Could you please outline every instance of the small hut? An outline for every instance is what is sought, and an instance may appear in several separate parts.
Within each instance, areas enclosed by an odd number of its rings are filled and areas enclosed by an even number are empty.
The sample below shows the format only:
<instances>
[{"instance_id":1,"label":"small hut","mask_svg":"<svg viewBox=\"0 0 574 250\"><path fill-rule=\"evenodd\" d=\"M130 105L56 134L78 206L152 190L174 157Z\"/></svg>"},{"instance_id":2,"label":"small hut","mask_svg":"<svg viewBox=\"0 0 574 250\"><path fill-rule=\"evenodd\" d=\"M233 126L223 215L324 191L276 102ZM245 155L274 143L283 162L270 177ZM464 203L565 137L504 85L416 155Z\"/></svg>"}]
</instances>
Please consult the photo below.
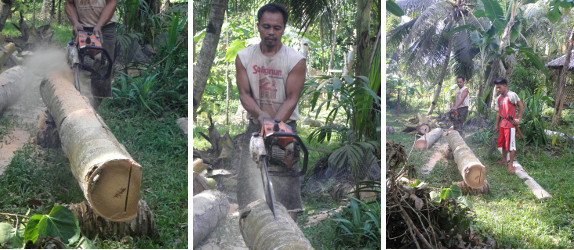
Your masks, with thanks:
<instances>
[{"instance_id":1,"label":"small hut","mask_svg":"<svg viewBox=\"0 0 574 250\"><path fill-rule=\"evenodd\" d=\"M574 85L565 85L564 88L563 92L564 96L564 105L568 105L574 103ZM564 55L547 63L546 66L550 69L562 70L563 66L564 66L565 60L566 55ZM572 51L571 59L569 65L568 69L570 73L574 72L574 51Z\"/></svg>"}]
</instances>

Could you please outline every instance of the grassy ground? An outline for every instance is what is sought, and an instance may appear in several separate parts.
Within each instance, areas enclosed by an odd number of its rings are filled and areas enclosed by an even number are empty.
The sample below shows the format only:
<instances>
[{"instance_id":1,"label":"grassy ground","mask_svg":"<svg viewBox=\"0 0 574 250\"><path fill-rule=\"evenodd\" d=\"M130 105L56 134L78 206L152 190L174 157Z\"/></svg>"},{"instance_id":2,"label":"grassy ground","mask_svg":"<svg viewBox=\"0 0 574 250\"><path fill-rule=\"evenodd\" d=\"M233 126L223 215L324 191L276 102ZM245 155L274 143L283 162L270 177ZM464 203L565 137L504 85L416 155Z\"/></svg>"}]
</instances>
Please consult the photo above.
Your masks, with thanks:
<instances>
[{"instance_id":1,"label":"grassy ground","mask_svg":"<svg viewBox=\"0 0 574 250\"><path fill-rule=\"evenodd\" d=\"M523 181L514 174L510 175L506 171L506 167L496 163L501 157L500 155L488 156L488 148L484 142L489 135L488 128L478 133L464 139L478 158L486 167L487 179L491 186L492 193L488 195L468 196L476 216L473 225L479 232L493 236L500 248L574 248L574 217L572 213L572 208L574 197L574 188L573 177L574 167L571 163L574 159L574 152L571 146L562 143L562 148L543 147L539 148L519 142L516 158L532 178L536 180L545 190L552 194L553 198L542 200L537 199ZM461 181L461 177L453 160L446 161L439 161L429 176L420 179L436 190L450 186L453 181ZM387 125L395 127L396 132L401 129L401 123L394 121L415 115L414 111L398 115L394 115L387 111ZM414 139L401 133L397 133L393 135L387 135L387 140L391 139L401 142L409 152ZM422 166L429 159L427 155L414 152L409 158L419 171ZM470 134L477 131L464 131Z\"/></svg>"}]
</instances>

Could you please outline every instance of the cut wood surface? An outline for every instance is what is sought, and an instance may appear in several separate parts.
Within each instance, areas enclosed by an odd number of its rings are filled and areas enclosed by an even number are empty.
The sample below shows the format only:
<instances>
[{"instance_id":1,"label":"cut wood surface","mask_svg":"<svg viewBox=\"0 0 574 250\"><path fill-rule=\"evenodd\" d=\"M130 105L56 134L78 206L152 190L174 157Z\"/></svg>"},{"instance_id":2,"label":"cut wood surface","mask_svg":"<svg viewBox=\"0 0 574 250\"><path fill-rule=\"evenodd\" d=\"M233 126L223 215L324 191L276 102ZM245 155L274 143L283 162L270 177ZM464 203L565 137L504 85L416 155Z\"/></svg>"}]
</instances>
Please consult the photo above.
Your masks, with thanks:
<instances>
[{"instance_id":1,"label":"cut wood surface","mask_svg":"<svg viewBox=\"0 0 574 250\"><path fill-rule=\"evenodd\" d=\"M515 167L515 171L514 171L517 176L522 179L525 180L525 183L536 197L539 199L550 198L553 196L549 193L541 186L530 176L528 174L524 169L520 163L515 158L513 162L513 166ZM499 152L502 153L502 148L498 148ZM507 161L509 161L509 156L507 153Z\"/></svg>"},{"instance_id":2,"label":"cut wood surface","mask_svg":"<svg viewBox=\"0 0 574 250\"><path fill-rule=\"evenodd\" d=\"M140 200L139 203L137 215L135 219L127 222L115 222L107 220L97 215L85 201L76 204L64 205L72 211L77 218L83 235L89 238L93 239L96 235L100 238L130 236L147 236L154 237L159 235L153 215L152 211L144 200Z\"/></svg>"},{"instance_id":3,"label":"cut wood surface","mask_svg":"<svg viewBox=\"0 0 574 250\"><path fill-rule=\"evenodd\" d=\"M429 132L419 138L415 143L414 148L417 149L426 149L431 148L434 143L439 140L443 133L441 128L435 128Z\"/></svg>"},{"instance_id":4,"label":"cut wood surface","mask_svg":"<svg viewBox=\"0 0 574 250\"><path fill-rule=\"evenodd\" d=\"M226 217L230 207L228 199L222 192L215 190L207 190L193 196L193 246L197 246L201 242L218 226L219 222L223 220Z\"/></svg>"},{"instance_id":5,"label":"cut wood surface","mask_svg":"<svg viewBox=\"0 0 574 250\"><path fill-rule=\"evenodd\" d=\"M13 104L19 99L21 95L23 90L20 81L24 75L24 71L21 66L17 66L9 69L5 71L0 74L0 113L8 107Z\"/></svg>"},{"instance_id":6,"label":"cut wood surface","mask_svg":"<svg viewBox=\"0 0 574 250\"><path fill-rule=\"evenodd\" d=\"M274 218L271 210L265 201L265 194L263 188L260 172L250 155L249 148L250 135L243 135L241 142L240 164L237 168L238 175L237 180L237 197L240 213L240 230L246 245L251 249L312 249L311 245L297 225L290 216L285 207L277 201L275 203L276 221Z\"/></svg>"},{"instance_id":7,"label":"cut wood surface","mask_svg":"<svg viewBox=\"0 0 574 250\"><path fill-rule=\"evenodd\" d=\"M133 219L137 216L140 187L142 175L142 167L134 161L123 145L119 143L102 119L93 109L87 100L74 88L72 74L70 70L52 72L41 82L40 89L42 98L54 120L58 129L63 150L69 159L73 174L79 184L88 203L97 214L108 220L117 221L128 221Z\"/></svg>"},{"instance_id":8,"label":"cut wood surface","mask_svg":"<svg viewBox=\"0 0 574 250\"><path fill-rule=\"evenodd\" d=\"M484 184L485 176L485 166L481 163L456 130L452 130L446 133L446 137L449 145L453 153L454 159L457 165L458 169L462 176L466 184L472 188L479 189L483 188Z\"/></svg>"}]
</instances>

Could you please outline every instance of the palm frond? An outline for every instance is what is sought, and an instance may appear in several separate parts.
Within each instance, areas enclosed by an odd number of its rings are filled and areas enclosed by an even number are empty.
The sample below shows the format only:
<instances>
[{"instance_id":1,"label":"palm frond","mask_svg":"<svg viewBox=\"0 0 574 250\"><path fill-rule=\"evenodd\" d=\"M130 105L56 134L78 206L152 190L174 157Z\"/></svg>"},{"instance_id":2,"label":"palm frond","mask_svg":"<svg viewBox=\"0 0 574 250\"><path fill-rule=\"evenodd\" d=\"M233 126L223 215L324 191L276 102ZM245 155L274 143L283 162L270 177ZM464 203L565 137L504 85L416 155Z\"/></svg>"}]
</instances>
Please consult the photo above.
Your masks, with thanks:
<instances>
[{"instance_id":1,"label":"palm frond","mask_svg":"<svg viewBox=\"0 0 574 250\"><path fill-rule=\"evenodd\" d=\"M322 15L326 13L327 9L334 7L330 1L326 0L306 0L302 1L296 0L278 0L277 3L283 4L290 14L289 23L293 25L299 29L304 33L314 21Z\"/></svg>"},{"instance_id":2,"label":"palm frond","mask_svg":"<svg viewBox=\"0 0 574 250\"><path fill-rule=\"evenodd\" d=\"M415 18L410 21L400 25L390 31L387 35L387 46L391 45L391 46L395 47L400 45L400 44L408 35L412 27L416 21L417 19Z\"/></svg>"},{"instance_id":3,"label":"palm frond","mask_svg":"<svg viewBox=\"0 0 574 250\"><path fill-rule=\"evenodd\" d=\"M472 42L470 39L470 30L463 30L452 34L453 44L454 59L456 62L453 66L455 74L464 76L466 79L470 79L472 75L474 67L473 60L474 56L477 55L475 51L471 50L472 46Z\"/></svg>"},{"instance_id":4,"label":"palm frond","mask_svg":"<svg viewBox=\"0 0 574 250\"><path fill-rule=\"evenodd\" d=\"M434 4L440 1L441 0L399 0L401 1L396 1L396 4L404 11L406 15L410 16L417 13L422 13L425 9Z\"/></svg>"}]
</instances>

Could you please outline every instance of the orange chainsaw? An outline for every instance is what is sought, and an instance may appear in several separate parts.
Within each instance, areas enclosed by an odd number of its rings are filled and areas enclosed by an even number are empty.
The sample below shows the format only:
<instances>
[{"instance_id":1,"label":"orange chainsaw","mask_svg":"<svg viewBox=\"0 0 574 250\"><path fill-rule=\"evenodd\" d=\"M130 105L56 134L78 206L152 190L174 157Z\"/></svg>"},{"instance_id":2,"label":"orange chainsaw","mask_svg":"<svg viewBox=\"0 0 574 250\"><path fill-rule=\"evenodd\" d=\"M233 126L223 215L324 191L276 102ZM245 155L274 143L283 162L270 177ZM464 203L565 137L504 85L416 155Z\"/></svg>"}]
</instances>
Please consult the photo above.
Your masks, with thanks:
<instances>
[{"instance_id":1,"label":"orange chainsaw","mask_svg":"<svg viewBox=\"0 0 574 250\"><path fill-rule=\"evenodd\" d=\"M108 52L104 49L100 40L93 33L80 30L73 41L68 42L67 51L67 55L68 63L74 72L74 84L77 90L81 93L80 80L80 70L91 72L91 79L106 79L110 77L112 69L112 60Z\"/></svg>"},{"instance_id":2,"label":"orange chainsaw","mask_svg":"<svg viewBox=\"0 0 574 250\"><path fill-rule=\"evenodd\" d=\"M257 163L258 168L260 168L265 196L266 201L272 212L275 219L274 196L273 188L269 176L284 176L299 177L306 173L308 162L308 151L300 138L293 132L291 127L280 120L265 119L261 132L253 132L250 144L250 151L252 159ZM303 169L299 171L300 150L304 152ZM269 170L269 165L272 165L277 170Z\"/></svg>"}]
</instances>

